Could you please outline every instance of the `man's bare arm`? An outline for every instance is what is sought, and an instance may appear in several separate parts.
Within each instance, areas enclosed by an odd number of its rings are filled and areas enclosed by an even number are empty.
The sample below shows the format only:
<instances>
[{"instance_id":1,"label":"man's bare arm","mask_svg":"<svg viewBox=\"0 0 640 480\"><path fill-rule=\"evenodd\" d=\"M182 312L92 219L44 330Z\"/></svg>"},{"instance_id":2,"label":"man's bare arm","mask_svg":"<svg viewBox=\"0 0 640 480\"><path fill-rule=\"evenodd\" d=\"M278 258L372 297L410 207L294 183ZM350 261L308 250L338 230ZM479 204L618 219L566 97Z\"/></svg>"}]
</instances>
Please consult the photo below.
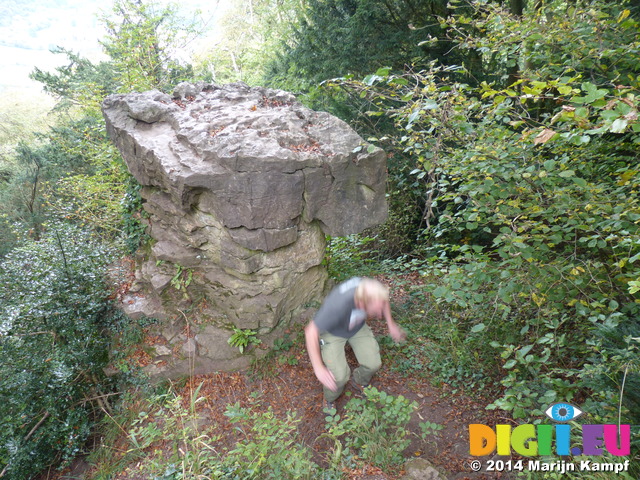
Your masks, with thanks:
<instances>
[{"instance_id":1,"label":"man's bare arm","mask_svg":"<svg viewBox=\"0 0 640 480\"><path fill-rule=\"evenodd\" d=\"M383 313L386 321L390 336L394 341L398 343L403 342L406 338L406 332L393 320L391 312L390 303L386 302Z\"/></svg>"},{"instance_id":2,"label":"man's bare arm","mask_svg":"<svg viewBox=\"0 0 640 480\"><path fill-rule=\"evenodd\" d=\"M337 391L337 387L334 376L331 372L325 365L322 359L319 340L320 340L320 334L318 328L312 320L305 328L305 338L307 351L315 374L319 381L326 387L333 391Z\"/></svg>"}]
</instances>

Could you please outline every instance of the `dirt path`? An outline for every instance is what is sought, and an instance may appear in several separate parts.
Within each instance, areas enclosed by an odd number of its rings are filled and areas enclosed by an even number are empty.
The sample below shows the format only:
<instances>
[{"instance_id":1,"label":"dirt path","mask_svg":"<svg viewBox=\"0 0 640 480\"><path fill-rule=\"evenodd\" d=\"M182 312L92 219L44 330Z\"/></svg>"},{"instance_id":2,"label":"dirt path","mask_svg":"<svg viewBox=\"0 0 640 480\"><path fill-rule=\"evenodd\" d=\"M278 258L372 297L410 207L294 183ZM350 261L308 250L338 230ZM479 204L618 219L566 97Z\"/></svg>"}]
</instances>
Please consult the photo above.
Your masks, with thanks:
<instances>
[{"instance_id":1,"label":"dirt path","mask_svg":"<svg viewBox=\"0 0 640 480\"><path fill-rule=\"evenodd\" d=\"M207 399L200 404L201 415L226 430L232 428L224 413L226 407L237 402L242 406L249 406L257 398L265 408L271 407L278 417L285 418L287 411L295 411L300 419L299 430L302 441L316 452L318 464L322 462L331 446L317 439L325 430L325 415L322 411L322 390L313 373L305 351L290 356L296 357L297 365L276 365L277 375L269 375L262 378L253 378L247 373L222 373L193 377L180 393L186 398L202 384L199 394ZM434 388L425 380L412 379L408 383L383 366L373 382L375 387L395 396L400 395L417 402L418 406L408 427L415 434L411 444L405 452L406 459L422 457L428 460L444 472L448 479L465 479L500 478L500 475L475 474L469 468L468 441L468 424L473 423L495 424L498 420L498 414L485 410L482 404L461 395L453 395L445 389ZM352 479L398 479L405 472L384 473L372 467L365 472L351 472ZM430 421L443 426L438 436L425 442L420 436L419 422ZM338 415L351 397L345 393L351 391L349 386L337 403ZM355 368L355 359L348 353L348 358Z\"/></svg>"},{"instance_id":2,"label":"dirt path","mask_svg":"<svg viewBox=\"0 0 640 480\"><path fill-rule=\"evenodd\" d=\"M298 338L291 350L275 355L269 355L250 372L218 373L190 377L178 391L187 407L192 394L199 388L199 396L205 399L198 403L198 414L205 424L213 425L221 435L220 445L214 445L217 451L223 452L225 448L234 448L238 438L229 420L224 414L228 406L236 404L246 408L259 402L265 410L270 407L279 418L285 419L288 412L295 412L300 421L298 427L301 441L313 451L316 463L323 465L331 450L332 444L326 439L318 439L325 431L325 414L322 410L323 399L321 386L314 375L300 333L302 326L296 325L290 335ZM384 365L373 380L373 386L394 396L401 395L418 404L408 428L413 434L411 443L404 453L406 459L424 458L437 467L448 480L503 479L499 473L474 473L469 466L472 459L468 454L468 425L475 422L490 425L511 422L498 412L487 411L484 407L488 402L471 398L453 390L447 384L436 388L430 383L428 375L419 375L405 378L392 371L388 364ZM349 480L397 480L406 473L400 468L393 472L384 472L374 467L367 467L348 472ZM443 426L437 436L430 437L425 441L421 437L420 423L427 421ZM133 473L137 468L128 468L116 476L116 480L146 480ZM355 392L348 386L346 392L337 402L338 415ZM378 338L387 333L382 321L372 321L370 325ZM399 286L394 289L394 301L400 304L404 299L405 291ZM347 358L353 370L358 366L351 351L347 347ZM59 478L84 478L73 474ZM89 466L80 461L83 470Z\"/></svg>"},{"instance_id":3,"label":"dirt path","mask_svg":"<svg viewBox=\"0 0 640 480\"><path fill-rule=\"evenodd\" d=\"M295 412L300 421L298 425L300 440L314 452L314 461L322 467L331 452L332 444L328 439L317 439L325 430L325 414L322 410L323 397L321 387L314 375L305 350L299 343L279 359L264 360L250 372L218 373L191 377L176 390L183 400L184 407L189 409L189 400L196 391L203 400L197 403L197 411L204 425L213 425L220 436L220 443L210 446L219 452L234 448L239 438L229 420L224 414L228 406L238 403L241 407L250 407L259 404L262 410L272 409L277 418L285 419L288 412ZM437 388L431 385L427 376L402 378L385 364L372 382L374 387L395 396L401 395L418 405L407 428L413 433L411 443L404 453L406 459L424 458L439 469L447 480L505 479L498 473L474 473L469 466L472 459L468 454L468 424L473 423L495 424L511 422L498 412L485 410L486 403L452 391L447 385ZM405 474L402 468L386 473L372 465L346 472L348 480L397 480ZM75 464L62 475L42 478L81 479L84 473L93 469L80 458ZM427 421L443 426L438 435L422 440L419 423ZM113 478L116 480L149 480L139 475L139 465L131 465ZM355 392L348 385L345 393L337 402L338 415ZM357 364L351 351L347 347L347 358L353 370ZM264 375L256 375L256 370Z\"/></svg>"}]
</instances>

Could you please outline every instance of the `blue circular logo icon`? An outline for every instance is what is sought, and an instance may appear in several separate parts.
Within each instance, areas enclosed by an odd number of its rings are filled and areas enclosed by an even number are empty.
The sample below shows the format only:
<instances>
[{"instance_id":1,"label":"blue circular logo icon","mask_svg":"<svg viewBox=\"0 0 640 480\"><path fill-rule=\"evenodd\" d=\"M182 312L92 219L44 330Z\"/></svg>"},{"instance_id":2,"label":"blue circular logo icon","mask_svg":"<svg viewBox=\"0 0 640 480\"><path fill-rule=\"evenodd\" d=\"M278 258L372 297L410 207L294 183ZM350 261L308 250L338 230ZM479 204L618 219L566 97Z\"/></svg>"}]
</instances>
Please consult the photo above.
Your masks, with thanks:
<instances>
[{"instance_id":1,"label":"blue circular logo icon","mask_svg":"<svg viewBox=\"0 0 640 480\"><path fill-rule=\"evenodd\" d=\"M544 413L551 419L556 422L564 423L569 421L574 420L584 413L578 408L570 404L566 403L557 403L550 406Z\"/></svg>"}]
</instances>

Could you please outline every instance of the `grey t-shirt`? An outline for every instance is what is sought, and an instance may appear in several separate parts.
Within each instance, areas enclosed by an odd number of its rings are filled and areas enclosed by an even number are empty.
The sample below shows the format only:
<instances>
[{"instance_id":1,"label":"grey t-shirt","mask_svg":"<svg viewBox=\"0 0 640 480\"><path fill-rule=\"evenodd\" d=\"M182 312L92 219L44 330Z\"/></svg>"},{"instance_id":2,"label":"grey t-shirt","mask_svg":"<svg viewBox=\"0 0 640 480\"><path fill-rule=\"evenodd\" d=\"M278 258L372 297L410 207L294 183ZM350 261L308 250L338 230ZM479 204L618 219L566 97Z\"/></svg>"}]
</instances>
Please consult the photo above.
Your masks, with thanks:
<instances>
[{"instance_id":1,"label":"grey t-shirt","mask_svg":"<svg viewBox=\"0 0 640 480\"><path fill-rule=\"evenodd\" d=\"M320 332L323 333L327 332L340 337L349 338L356 334L362 327L365 323L366 317L366 312L356 308L354 298L355 290L362 279L355 277L338 285L331 291L314 317L314 322Z\"/></svg>"}]
</instances>

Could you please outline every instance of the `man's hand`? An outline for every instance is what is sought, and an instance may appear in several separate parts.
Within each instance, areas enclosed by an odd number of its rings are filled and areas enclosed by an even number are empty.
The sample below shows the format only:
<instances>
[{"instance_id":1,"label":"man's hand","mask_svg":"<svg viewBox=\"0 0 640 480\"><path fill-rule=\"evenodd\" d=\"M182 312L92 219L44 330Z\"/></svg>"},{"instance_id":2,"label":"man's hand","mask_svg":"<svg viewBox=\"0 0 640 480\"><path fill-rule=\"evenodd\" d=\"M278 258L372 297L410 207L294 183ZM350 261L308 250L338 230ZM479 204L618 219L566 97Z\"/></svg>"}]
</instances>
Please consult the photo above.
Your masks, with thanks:
<instances>
[{"instance_id":1,"label":"man's hand","mask_svg":"<svg viewBox=\"0 0 640 480\"><path fill-rule=\"evenodd\" d=\"M396 343L400 343L406 341L406 333L393 319L390 307L390 303L386 302L384 309L383 315L386 321L389 333L391 337Z\"/></svg>"},{"instance_id":2,"label":"man's hand","mask_svg":"<svg viewBox=\"0 0 640 480\"><path fill-rule=\"evenodd\" d=\"M314 370L314 372L319 381L323 384L322 385L334 392L338 390L334 375L332 373L329 369L324 366Z\"/></svg>"},{"instance_id":3,"label":"man's hand","mask_svg":"<svg viewBox=\"0 0 640 480\"><path fill-rule=\"evenodd\" d=\"M392 339L397 343L401 343L405 341L407 336L405 331L394 322L389 322L388 325L389 333Z\"/></svg>"}]
</instances>

